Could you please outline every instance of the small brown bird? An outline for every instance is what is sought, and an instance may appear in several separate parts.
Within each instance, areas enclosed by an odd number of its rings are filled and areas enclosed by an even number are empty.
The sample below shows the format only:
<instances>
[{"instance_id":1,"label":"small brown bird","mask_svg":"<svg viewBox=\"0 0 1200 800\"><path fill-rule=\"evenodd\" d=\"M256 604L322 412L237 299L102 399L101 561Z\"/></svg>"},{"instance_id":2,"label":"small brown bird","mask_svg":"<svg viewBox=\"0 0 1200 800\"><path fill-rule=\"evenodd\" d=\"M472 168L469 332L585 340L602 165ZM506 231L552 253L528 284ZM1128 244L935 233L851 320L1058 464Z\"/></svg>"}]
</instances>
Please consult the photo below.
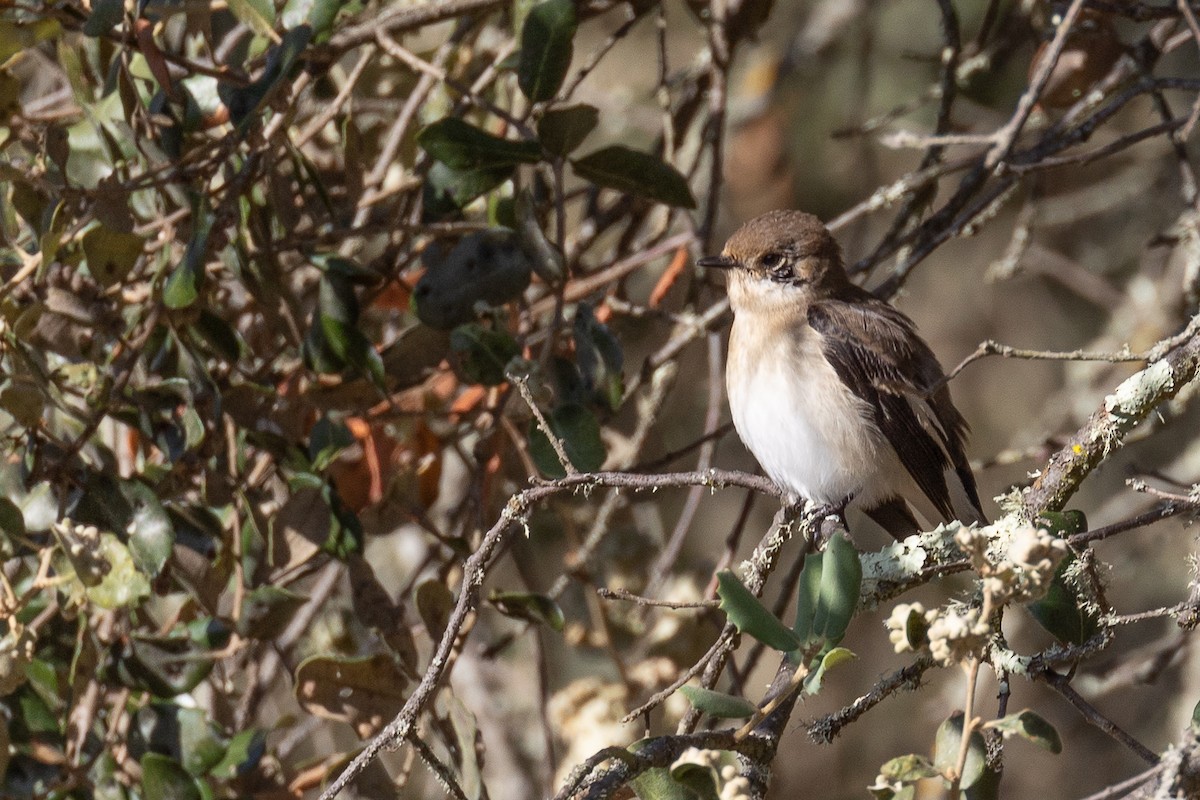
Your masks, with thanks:
<instances>
[{"instance_id":1,"label":"small brown bird","mask_svg":"<svg viewBox=\"0 0 1200 800\"><path fill-rule=\"evenodd\" d=\"M952 403L939 363L908 317L848 280L838 243L816 216L782 209L755 218L734 232L720 256L700 258L698 265L727 270L729 296L734 313L726 375L728 395L736 431L767 473L795 501L801 498L837 507L852 502L898 539L921 530L914 509L928 521L985 522L975 482L963 447L968 425Z\"/></svg>"},{"instance_id":2,"label":"small brown bird","mask_svg":"<svg viewBox=\"0 0 1200 800\"><path fill-rule=\"evenodd\" d=\"M1110 14L1084 8L1066 38L1065 45L1038 99L1038 104L1044 108L1063 109L1072 106L1108 75L1127 49L1120 40ZM1030 78L1039 66L1044 53L1050 47L1047 40L1039 46L1030 63ZM1052 28L1059 25L1061 18L1055 15L1048 21Z\"/></svg>"}]
</instances>

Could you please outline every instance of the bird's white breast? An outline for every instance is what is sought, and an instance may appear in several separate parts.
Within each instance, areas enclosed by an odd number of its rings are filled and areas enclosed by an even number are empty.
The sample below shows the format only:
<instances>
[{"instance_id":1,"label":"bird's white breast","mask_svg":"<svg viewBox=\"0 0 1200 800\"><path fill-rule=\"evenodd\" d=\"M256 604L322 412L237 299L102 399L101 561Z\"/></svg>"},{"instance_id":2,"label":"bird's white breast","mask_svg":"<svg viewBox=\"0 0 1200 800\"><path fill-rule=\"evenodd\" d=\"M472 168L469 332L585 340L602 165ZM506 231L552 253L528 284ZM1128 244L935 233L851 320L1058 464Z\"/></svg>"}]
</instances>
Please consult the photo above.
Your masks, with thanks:
<instances>
[{"instance_id":1,"label":"bird's white breast","mask_svg":"<svg viewBox=\"0 0 1200 800\"><path fill-rule=\"evenodd\" d=\"M875 487L882 471L890 471L888 457L895 458L872 421L868 405L846 387L822 353L818 333L804 324L784 326L752 325L737 316L732 329L727 372L727 388L734 424L741 439L771 478L790 494L822 503L836 503Z\"/></svg>"}]
</instances>

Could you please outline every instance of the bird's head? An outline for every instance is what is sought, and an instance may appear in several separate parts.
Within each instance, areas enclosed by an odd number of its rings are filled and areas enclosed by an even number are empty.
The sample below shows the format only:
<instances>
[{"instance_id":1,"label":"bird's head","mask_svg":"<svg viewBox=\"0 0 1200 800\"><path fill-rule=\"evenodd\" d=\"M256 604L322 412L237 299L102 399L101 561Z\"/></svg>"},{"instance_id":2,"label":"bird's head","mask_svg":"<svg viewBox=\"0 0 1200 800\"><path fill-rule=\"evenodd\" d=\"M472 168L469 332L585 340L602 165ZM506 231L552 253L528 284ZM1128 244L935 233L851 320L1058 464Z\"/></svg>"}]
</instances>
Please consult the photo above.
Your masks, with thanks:
<instances>
[{"instance_id":1,"label":"bird's head","mask_svg":"<svg viewBox=\"0 0 1200 800\"><path fill-rule=\"evenodd\" d=\"M720 255L701 258L696 263L702 267L722 269L728 271L730 299L735 311L744 310L802 307L805 302L828 296L848 284L839 246L822 222L813 215L799 211L777 210L760 216L745 223L730 237Z\"/></svg>"}]
</instances>

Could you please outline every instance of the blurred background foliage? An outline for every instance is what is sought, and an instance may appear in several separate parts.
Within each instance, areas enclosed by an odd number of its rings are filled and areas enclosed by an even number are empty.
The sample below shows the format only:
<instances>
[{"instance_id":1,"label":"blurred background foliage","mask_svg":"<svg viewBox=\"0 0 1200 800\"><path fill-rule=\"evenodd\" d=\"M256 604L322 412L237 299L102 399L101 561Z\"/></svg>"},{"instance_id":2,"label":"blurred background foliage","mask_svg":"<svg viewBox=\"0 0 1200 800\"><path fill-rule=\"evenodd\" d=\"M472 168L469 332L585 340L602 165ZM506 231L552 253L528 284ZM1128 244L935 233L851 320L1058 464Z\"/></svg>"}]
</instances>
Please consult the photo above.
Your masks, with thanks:
<instances>
[{"instance_id":1,"label":"blurred background foliage","mask_svg":"<svg viewBox=\"0 0 1200 800\"><path fill-rule=\"evenodd\" d=\"M800 207L832 220L858 276L869 285L889 284L948 366L989 337L1026 348L1144 351L1196 314L1200 285L1200 218L1188 155L1200 41L1175 6L1091 2L1031 117L1026 141L1090 121L1088 134L1007 165L1012 184L904 270L926 223L1019 102L1035 52L1052 37L1064 8L1012 0L739 2L452 0L445 2L13 0L0 6L0 550L0 793L7 797L313 797L403 706L447 624L465 557L530 479L598 469L755 468L730 431L722 401L723 291L689 266L742 220L773 207ZM494 567L483 604L413 747L377 760L350 789L365 797L436 797L446 773L466 797L548 797L573 766L607 745L632 743L646 726L618 720L700 658L723 623L714 609L660 610L600 599L597 586L683 601L712 597L714 568L740 562L775 510L746 491L637 494L603 490L548 501ZM953 385L988 498L1020 484L1135 365L993 361L969 368ZM860 797L886 758L926 750L961 690L951 670L882 706L831 745L815 745L793 725L774 773L777 796ZM1189 635L1162 615L1118 630L1115 645L1077 676L1076 687L1157 752L1177 738L1200 691ZM1142 764L1041 685L1013 682L1014 707L1035 706L1062 732L1066 753L1012 752L1006 796L1079 797L1134 773ZM1094 525L1129 517L1152 502L1124 486L1131 473L1185 488L1200 476L1200 419L1184 393L1075 499ZM1125 614L1180 603L1190 581L1191 536L1175 520L1100 545L1113 605ZM898 661L873 611L847 637L860 659L840 669L799 713L809 719L847 704ZM748 644L720 688L757 697L771 670ZM1095 116L1096 101L1148 76L1170 81ZM1020 617L1006 631L1014 647L1045 647L1045 634ZM947 6L954 12L960 49L946 96ZM688 705L675 696L644 721L670 730ZM967 587L951 578L915 592L931 604ZM864 520L850 520L860 550L884 543ZM943 164L934 181L888 190L898 179Z\"/></svg>"}]
</instances>

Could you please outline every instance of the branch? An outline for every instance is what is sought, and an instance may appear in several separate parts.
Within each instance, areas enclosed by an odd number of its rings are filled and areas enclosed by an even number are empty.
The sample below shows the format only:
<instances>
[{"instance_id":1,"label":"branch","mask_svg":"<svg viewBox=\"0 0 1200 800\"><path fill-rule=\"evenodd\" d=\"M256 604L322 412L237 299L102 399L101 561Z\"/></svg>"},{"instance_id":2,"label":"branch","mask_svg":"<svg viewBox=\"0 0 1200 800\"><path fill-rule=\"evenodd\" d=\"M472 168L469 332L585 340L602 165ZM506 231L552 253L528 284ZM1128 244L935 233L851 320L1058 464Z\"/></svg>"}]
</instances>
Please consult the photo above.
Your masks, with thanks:
<instances>
[{"instance_id":1,"label":"branch","mask_svg":"<svg viewBox=\"0 0 1200 800\"><path fill-rule=\"evenodd\" d=\"M1032 520L1041 512L1060 509L1088 474L1122 445L1124 437L1162 403L1174 397L1182 388L1195 379L1200 365L1200 314L1185 329L1186 337L1163 356L1123 382L1105 399L1103 404L1050 460L1024 498L1024 515Z\"/></svg>"},{"instance_id":2,"label":"branch","mask_svg":"<svg viewBox=\"0 0 1200 800\"><path fill-rule=\"evenodd\" d=\"M901 690L914 690L920 685L920 681L924 673L934 665L932 659L926 657L899 669L879 680L869 692L836 712L823 716L809 723L806 727L809 737L815 742L821 744L829 743L840 734L843 728L852 723L886 698Z\"/></svg>"},{"instance_id":3,"label":"branch","mask_svg":"<svg viewBox=\"0 0 1200 800\"><path fill-rule=\"evenodd\" d=\"M1180 743L1169 748L1158 763L1162 768L1155 777L1153 783L1147 784L1128 796L1132 800L1150 800L1154 798L1195 797L1200 790L1200 733L1194 728L1189 728Z\"/></svg>"},{"instance_id":4,"label":"branch","mask_svg":"<svg viewBox=\"0 0 1200 800\"><path fill-rule=\"evenodd\" d=\"M597 487L629 488L643 490L673 487L707 486L714 489L732 486L750 489L779 497L779 489L767 479L746 473L714 469L705 471L669 473L654 475L613 472L580 473L531 487L512 496L497 521L484 536L479 546L464 564L462 588L444 633L420 682L392 722L362 750L320 796L320 800L332 800L384 750L394 748L412 736L419 716L440 685L451 661L451 656L463 627L476 608L489 566L514 529L524 526L533 506L551 496L564 492Z\"/></svg>"},{"instance_id":5,"label":"branch","mask_svg":"<svg viewBox=\"0 0 1200 800\"><path fill-rule=\"evenodd\" d=\"M764 743L758 738L752 736L740 741L735 740L735 730L725 729L695 734L663 736L644 741L635 752L618 748L605 748L583 762L560 791L554 796L554 800L566 800L576 797L593 800L609 797L631 780L651 769L668 767L688 749L721 750L757 756L762 754ZM611 760L620 762L589 779L601 764Z\"/></svg>"}]
</instances>

